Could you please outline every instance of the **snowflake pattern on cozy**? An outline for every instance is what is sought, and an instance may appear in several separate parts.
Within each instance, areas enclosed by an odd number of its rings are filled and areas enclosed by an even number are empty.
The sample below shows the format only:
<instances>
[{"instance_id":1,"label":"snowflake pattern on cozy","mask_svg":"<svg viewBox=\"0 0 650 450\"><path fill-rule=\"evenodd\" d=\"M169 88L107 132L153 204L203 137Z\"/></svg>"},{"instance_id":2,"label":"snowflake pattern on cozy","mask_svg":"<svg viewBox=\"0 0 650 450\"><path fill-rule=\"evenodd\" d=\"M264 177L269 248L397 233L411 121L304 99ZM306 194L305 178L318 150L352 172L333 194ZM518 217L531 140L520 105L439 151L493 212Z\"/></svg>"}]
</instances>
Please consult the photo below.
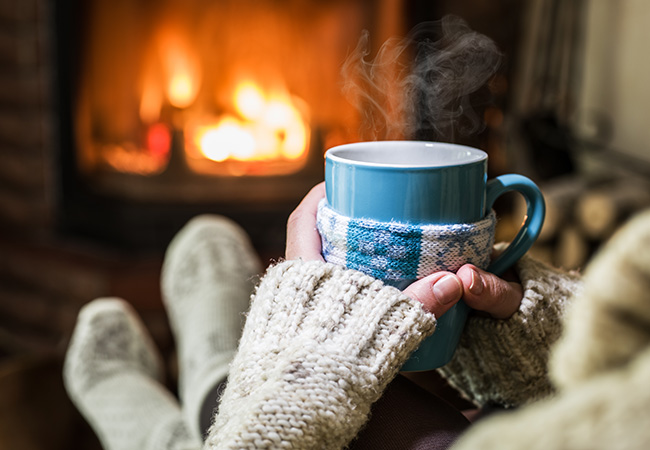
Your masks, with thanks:
<instances>
[{"instance_id":1,"label":"snowflake pattern on cozy","mask_svg":"<svg viewBox=\"0 0 650 450\"><path fill-rule=\"evenodd\" d=\"M494 233L496 222L496 215L493 210L483 219L474 223L418 225L398 222L382 222L369 219L357 219L344 216L333 210L324 198L319 204L317 218L317 227L321 236L323 257L328 262L360 271L375 278L394 283L405 280L416 280L440 270L457 271L463 264L470 263L484 269L488 266L494 242Z\"/></svg>"}]
</instances>

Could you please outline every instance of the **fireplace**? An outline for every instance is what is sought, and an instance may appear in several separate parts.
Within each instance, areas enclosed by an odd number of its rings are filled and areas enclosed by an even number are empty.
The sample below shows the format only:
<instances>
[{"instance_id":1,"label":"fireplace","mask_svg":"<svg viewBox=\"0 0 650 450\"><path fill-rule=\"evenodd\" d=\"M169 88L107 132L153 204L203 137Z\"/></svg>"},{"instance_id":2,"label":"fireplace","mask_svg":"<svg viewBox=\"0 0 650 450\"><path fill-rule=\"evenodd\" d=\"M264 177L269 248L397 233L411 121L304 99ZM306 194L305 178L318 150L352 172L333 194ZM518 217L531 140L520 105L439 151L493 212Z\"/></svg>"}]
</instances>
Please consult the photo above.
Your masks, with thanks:
<instances>
[{"instance_id":1,"label":"fireplace","mask_svg":"<svg viewBox=\"0 0 650 450\"><path fill-rule=\"evenodd\" d=\"M286 218L310 187L323 179L323 152L328 147L355 139L359 113L340 93L340 65L364 29L370 29L378 40L404 31L406 14L390 14L390 8L405 9L399 2L331 1L327 2L283 1L240 1L169 0L154 2L69 0L56 3L61 131L60 156L61 169L60 230L132 248L160 248L193 214L212 213L228 215L243 225L258 246L270 245L280 249Z\"/></svg>"}]
</instances>

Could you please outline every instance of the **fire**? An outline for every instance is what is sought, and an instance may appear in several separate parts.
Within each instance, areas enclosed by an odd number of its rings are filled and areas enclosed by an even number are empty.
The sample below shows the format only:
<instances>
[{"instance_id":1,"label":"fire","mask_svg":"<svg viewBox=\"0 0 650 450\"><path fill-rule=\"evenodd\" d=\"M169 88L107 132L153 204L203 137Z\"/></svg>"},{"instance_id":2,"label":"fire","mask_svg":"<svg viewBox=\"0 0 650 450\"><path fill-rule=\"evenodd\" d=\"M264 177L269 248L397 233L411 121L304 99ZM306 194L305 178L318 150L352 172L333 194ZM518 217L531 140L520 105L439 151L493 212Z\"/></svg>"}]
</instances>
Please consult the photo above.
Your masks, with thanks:
<instances>
[{"instance_id":1,"label":"fire","mask_svg":"<svg viewBox=\"0 0 650 450\"><path fill-rule=\"evenodd\" d=\"M193 101L196 90L191 77L186 73L179 71L171 77L169 84L169 100L171 104L179 108L184 108L190 105Z\"/></svg>"},{"instance_id":2,"label":"fire","mask_svg":"<svg viewBox=\"0 0 650 450\"><path fill-rule=\"evenodd\" d=\"M255 152L255 140L251 132L243 126L233 117L226 117L213 127L206 127L197 133L196 140L201 151L208 159L218 162L222 162L229 158L246 160L253 157Z\"/></svg>"},{"instance_id":3,"label":"fire","mask_svg":"<svg viewBox=\"0 0 650 450\"><path fill-rule=\"evenodd\" d=\"M215 95L210 102L210 91L216 87L220 93L222 88L208 82L203 87L200 61L178 31L167 26L159 36L157 57L153 57L143 72L139 103L140 124L137 138L127 143L119 142L102 148L107 165L123 172L153 175L162 172L174 152L182 152L189 167L196 172L214 175L278 175L296 172L304 166L309 145L310 133L305 102L291 94L278 82L282 88L264 89L249 78L242 78L226 98ZM184 142L176 142L172 137L178 133L184 135Z\"/></svg>"},{"instance_id":4,"label":"fire","mask_svg":"<svg viewBox=\"0 0 650 450\"><path fill-rule=\"evenodd\" d=\"M160 117L160 113L163 102L163 94L154 77L148 77L144 85L140 103L139 112L140 119L144 123L155 123Z\"/></svg>"},{"instance_id":5,"label":"fire","mask_svg":"<svg viewBox=\"0 0 650 450\"><path fill-rule=\"evenodd\" d=\"M251 120L255 120L261 116L265 108L266 101L263 93L253 82L242 82L236 87L234 97L234 105L237 111L244 119Z\"/></svg>"},{"instance_id":6,"label":"fire","mask_svg":"<svg viewBox=\"0 0 650 450\"><path fill-rule=\"evenodd\" d=\"M190 144L200 156L216 162L247 162L284 161L290 163L299 162L308 149L309 129L306 123L305 109L300 100L282 92L267 93L252 82L246 81L239 84L235 89L232 98L235 114L225 114L211 123L195 128L188 133L192 136Z\"/></svg>"},{"instance_id":7,"label":"fire","mask_svg":"<svg viewBox=\"0 0 650 450\"><path fill-rule=\"evenodd\" d=\"M198 61L198 57L194 56L191 50L191 46L181 38L179 34L172 32L168 32L161 40L161 50L164 55L164 61L165 72L167 76L166 90L169 102L173 106L182 109L189 107L194 101L199 90L200 81L200 70Z\"/></svg>"}]
</instances>

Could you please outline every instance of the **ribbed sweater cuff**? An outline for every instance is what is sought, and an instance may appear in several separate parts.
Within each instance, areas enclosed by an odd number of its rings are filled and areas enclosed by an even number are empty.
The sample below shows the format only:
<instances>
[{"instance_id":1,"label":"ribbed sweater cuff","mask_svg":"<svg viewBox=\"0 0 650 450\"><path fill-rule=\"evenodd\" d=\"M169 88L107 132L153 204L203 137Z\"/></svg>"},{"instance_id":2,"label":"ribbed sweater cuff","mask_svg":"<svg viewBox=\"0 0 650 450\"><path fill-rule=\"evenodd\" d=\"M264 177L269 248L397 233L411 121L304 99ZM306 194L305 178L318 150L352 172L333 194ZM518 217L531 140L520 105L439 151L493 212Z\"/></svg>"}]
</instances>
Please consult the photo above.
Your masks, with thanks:
<instances>
[{"instance_id":1,"label":"ribbed sweater cuff","mask_svg":"<svg viewBox=\"0 0 650 450\"><path fill-rule=\"evenodd\" d=\"M524 295L519 310L507 320L500 320L478 315L471 315L462 336L457 350L451 362L438 371L465 396L478 405L497 404L507 407L517 406L549 395L553 390L548 375L548 364L550 349L562 332L562 318L567 304L571 298L581 287L580 277L574 273L567 273L535 260L525 255L515 266L522 284Z\"/></svg>"}]
</instances>

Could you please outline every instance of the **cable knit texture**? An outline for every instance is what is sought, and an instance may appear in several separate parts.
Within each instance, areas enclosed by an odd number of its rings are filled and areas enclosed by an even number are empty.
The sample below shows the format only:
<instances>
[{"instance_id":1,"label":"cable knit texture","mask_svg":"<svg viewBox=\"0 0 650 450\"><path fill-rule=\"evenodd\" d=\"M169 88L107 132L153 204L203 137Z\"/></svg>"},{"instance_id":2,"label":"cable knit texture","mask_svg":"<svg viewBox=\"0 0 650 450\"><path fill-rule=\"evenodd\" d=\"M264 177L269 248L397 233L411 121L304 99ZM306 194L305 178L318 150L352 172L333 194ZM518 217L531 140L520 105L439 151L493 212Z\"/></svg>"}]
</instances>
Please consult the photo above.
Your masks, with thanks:
<instances>
[{"instance_id":1,"label":"cable knit texture","mask_svg":"<svg viewBox=\"0 0 650 450\"><path fill-rule=\"evenodd\" d=\"M561 318L572 295L581 289L582 283L578 274L564 272L537 261L526 255L515 265L523 287L524 295L519 310L508 320L498 320L479 315L470 315L453 360L438 370L450 383L469 399L481 406L490 403L510 407L516 406L546 397L554 391L546 372L550 350L562 332Z\"/></svg>"},{"instance_id":2,"label":"cable knit texture","mask_svg":"<svg viewBox=\"0 0 650 450\"><path fill-rule=\"evenodd\" d=\"M366 421L371 406L379 397L411 353L425 337L433 333L436 322L434 316L424 311L420 304L405 296L401 292L359 272L320 262L285 261L269 269L254 298L237 354L232 364L228 385L221 400L220 409L206 441L206 447L212 449L267 449L272 448L341 449L353 438Z\"/></svg>"}]
</instances>

